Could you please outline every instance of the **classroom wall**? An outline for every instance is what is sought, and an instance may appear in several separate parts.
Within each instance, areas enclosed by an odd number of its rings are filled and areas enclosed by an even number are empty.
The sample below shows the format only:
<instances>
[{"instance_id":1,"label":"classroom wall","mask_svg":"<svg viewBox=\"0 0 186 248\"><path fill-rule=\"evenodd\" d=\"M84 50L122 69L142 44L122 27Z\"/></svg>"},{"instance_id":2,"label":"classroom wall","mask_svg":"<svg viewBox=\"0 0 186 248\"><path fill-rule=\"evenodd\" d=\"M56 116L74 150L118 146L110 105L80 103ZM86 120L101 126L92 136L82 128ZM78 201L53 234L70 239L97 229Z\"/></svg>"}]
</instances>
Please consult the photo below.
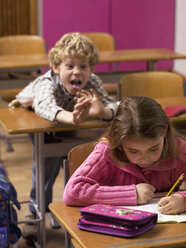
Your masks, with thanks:
<instances>
[{"instance_id":1,"label":"classroom wall","mask_svg":"<svg viewBox=\"0 0 186 248\"><path fill-rule=\"evenodd\" d=\"M111 0L52 0L42 0L42 34L47 43L49 50L64 33L77 31L82 32L92 31L103 32L108 32L114 35L118 49L158 48L166 48L174 50L174 26L175 0ZM118 67L121 70L145 70L145 62L128 62L126 63L120 63ZM162 62L158 62L157 69L171 69L173 65L173 61L166 61ZM107 67L98 66L97 70L107 70Z\"/></svg>"}]
</instances>

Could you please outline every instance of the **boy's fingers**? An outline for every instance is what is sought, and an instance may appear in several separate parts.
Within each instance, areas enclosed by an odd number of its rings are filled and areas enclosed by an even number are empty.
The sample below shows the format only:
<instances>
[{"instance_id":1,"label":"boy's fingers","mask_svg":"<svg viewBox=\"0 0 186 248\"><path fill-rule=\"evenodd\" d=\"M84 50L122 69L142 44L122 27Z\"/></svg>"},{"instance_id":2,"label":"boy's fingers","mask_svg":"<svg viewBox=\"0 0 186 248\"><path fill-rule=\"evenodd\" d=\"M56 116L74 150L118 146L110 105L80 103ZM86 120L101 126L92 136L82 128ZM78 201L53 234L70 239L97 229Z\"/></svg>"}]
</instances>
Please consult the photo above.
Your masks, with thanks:
<instances>
[{"instance_id":1,"label":"boy's fingers","mask_svg":"<svg viewBox=\"0 0 186 248\"><path fill-rule=\"evenodd\" d=\"M90 92L97 95L97 92L92 88L91 87Z\"/></svg>"},{"instance_id":2,"label":"boy's fingers","mask_svg":"<svg viewBox=\"0 0 186 248\"><path fill-rule=\"evenodd\" d=\"M84 97L90 99L92 99L93 96L91 92L84 90L82 90L75 95L79 98Z\"/></svg>"},{"instance_id":3,"label":"boy's fingers","mask_svg":"<svg viewBox=\"0 0 186 248\"><path fill-rule=\"evenodd\" d=\"M75 94L79 97L84 96L86 96L86 97L91 95L92 94L88 91L86 90L82 90L76 93L78 94Z\"/></svg>"},{"instance_id":4,"label":"boy's fingers","mask_svg":"<svg viewBox=\"0 0 186 248\"><path fill-rule=\"evenodd\" d=\"M92 88L91 87L90 91L94 97L95 96L98 97L98 95L96 91Z\"/></svg>"}]
</instances>

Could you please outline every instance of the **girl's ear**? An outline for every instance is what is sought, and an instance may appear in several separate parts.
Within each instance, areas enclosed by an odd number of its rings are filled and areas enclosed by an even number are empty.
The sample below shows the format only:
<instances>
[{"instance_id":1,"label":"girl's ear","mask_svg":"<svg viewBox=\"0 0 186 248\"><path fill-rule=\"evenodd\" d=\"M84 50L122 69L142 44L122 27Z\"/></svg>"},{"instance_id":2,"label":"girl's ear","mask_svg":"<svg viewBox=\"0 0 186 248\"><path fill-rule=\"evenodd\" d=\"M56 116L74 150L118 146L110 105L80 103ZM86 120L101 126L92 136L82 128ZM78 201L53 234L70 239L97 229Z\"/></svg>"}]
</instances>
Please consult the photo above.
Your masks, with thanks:
<instances>
[{"instance_id":1,"label":"girl's ear","mask_svg":"<svg viewBox=\"0 0 186 248\"><path fill-rule=\"evenodd\" d=\"M52 69L55 74L59 74L59 71L58 66L57 68L54 64L52 67Z\"/></svg>"}]
</instances>

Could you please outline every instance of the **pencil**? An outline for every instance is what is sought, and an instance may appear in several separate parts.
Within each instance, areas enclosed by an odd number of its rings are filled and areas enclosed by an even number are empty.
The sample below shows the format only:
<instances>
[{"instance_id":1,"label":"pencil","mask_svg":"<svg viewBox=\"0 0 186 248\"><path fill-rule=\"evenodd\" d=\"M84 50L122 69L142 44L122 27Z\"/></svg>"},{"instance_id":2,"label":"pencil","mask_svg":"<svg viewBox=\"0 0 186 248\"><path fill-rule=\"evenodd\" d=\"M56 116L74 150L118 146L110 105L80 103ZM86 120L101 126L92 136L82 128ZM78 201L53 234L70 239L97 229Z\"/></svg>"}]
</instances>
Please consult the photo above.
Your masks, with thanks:
<instances>
[{"instance_id":1,"label":"pencil","mask_svg":"<svg viewBox=\"0 0 186 248\"><path fill-rule=\"evenodd\" d=\"M177 180L169 191L166 195L167 198L172 192L176 186L179 182L179 181L183 179L184 175L184 173L181 174L181 175Z\"/></svg>"}]
</instances>

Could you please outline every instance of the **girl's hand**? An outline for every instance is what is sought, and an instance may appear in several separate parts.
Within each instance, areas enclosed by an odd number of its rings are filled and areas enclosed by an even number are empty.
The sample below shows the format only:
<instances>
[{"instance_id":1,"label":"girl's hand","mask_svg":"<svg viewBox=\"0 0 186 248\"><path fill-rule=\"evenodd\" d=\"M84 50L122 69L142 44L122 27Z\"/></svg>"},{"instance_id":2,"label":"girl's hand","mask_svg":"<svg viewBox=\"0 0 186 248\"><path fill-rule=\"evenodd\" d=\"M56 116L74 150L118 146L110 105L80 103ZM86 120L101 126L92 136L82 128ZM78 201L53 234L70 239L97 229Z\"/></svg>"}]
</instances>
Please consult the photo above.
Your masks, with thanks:
<instances>
[{"instance_id":1,"label":"girl's hand","mask_svg":"<svg viewBox=\"0 0 186 248\"><path fill-rule=\"evenodd\" d=\"M137 204L142 205L140 204L145 204L151 201L154 196L155 189L152 185L145 183L141 183L136 185L137 197Z\"/></svg>"},{"instance_id":2,"label":"girl's hand","mask_svg":"<svg viewBox=\"0 0 186 248\"><path fill-rule=\"evenodd\" d=\"M177 214L182 213L186 211L186 199L182 194L176 193L170 196L161 198L159 202L158 203L158 211L159 211L163 214Z\"/></svg>"}]
</instances>

